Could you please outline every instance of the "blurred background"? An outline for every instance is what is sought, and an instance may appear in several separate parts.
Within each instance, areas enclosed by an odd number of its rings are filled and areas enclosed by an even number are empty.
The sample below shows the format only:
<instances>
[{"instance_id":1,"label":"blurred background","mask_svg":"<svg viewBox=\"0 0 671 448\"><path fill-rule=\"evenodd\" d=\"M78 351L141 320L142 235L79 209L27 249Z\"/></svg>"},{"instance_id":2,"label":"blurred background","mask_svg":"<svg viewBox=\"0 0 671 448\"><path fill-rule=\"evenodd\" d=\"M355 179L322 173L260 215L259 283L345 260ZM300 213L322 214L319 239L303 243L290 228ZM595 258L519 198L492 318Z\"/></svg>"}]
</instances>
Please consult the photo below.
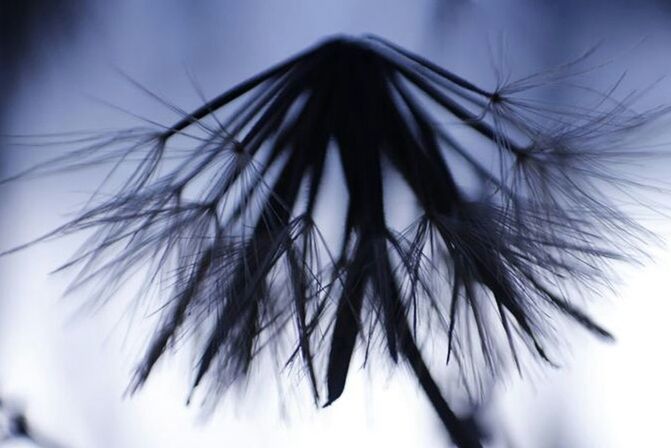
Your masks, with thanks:
<instances>
[{"instance_id":1,"label":"blurred background","mask_svg":"<svg viewBox=\"0 0 671 448\"><path fill-rule=\"evenodd\" d=\"M167 125L177 118L171 111L132 85L122 72L187 111L202 103L198 89L209 99L244 78L333 33L379 34L477 83L492 87L496 80L493 66L503 61L516 78L573 60L598 43L596 63L608 62L594 78L595 88L607 88L625 72L620 93L653 87L639 107L671 103L671 59L666 51L671 43L671 4L661 0L479 0L320 0L219 0L120 0L112 3L93 0L4 0L0 5L0 135L30 135L137 126L139 120L119 108ZM81 240L74 237L36 246L0 259L0 446L129 447L243 446L247 447L438 446L445 441L440 424L412 377L402 370L355 369L349 377L347 390L336 405L316 412L301 382L285 371L283 381L293 387L280 391L273 377L251 383L245 393L230 393L215 413L207 417L195 403L187 408L189 353L166 358L143 390L131 398L126 393L130 375L150 332L151 316L130 317L124 296L94 313L81 309L85 294L62 297L69 280L67 275L48 275L72 254ZM579 331L572 335L562 369L536 369L522 379L513 374L495 387L476 416L490 435L490 447L533 448L666 446L671 439L667 421L671 399L669 349L671 304L668 299L671 252L659 243L642 266L618 268L621 281L612 293L590 306L593 315L616 335L617 343L606 345ZM54 229L81 206L97 185L99 173L85 172L4 185L0 190L0 249L5 249ZM54 148L23 147L0 140L0 172L5 175L47 157ZM664 242L671 233L671 220L651 213L646 223ZM16 415L24 415L36 442L14 436L2 442L3 431L16 433ZM660 127L645 143L671 142L671 126Z\"/></svg>"}]
</instances>

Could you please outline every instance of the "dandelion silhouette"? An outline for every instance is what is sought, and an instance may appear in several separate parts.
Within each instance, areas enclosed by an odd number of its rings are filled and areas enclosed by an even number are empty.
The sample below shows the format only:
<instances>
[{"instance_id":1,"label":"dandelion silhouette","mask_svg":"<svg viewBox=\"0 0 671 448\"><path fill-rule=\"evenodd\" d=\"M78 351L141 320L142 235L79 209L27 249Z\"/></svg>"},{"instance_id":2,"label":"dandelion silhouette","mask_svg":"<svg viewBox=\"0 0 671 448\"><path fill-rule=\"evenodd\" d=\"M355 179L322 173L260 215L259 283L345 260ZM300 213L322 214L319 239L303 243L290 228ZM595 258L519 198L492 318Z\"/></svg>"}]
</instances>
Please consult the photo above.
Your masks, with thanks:
<instances>
[{"instance_id":1,"label":"dandelion silhouette","mask_svg":"<svg viewBox=\"0 0 671 448\"><path fill-rule=\"evenodd\" d=\"M448 363L455 363L466 387L484 376L497 377L507 365L520 365L521 349L553 365L547 348L555 343L556 321L563 316L605 339L612 336L567 298L571 291L593 291L609 283L609 261L635 258L645 231L617 207L608 189L638 187L619 171L623 162L640 157L640 151L620 149L615 143L652 116L631 111L629 101L616 102L606 93L590 108L561 108L522 96L528 91L579 73L572 64L487 91L418 56L375 36L359 38L337 37L325 41L245 81L213 99L169 128L129 130L112 135L81 137L80 148L21 173L19 177L113 162L115 173L123 163L133 167L116 195L100 199L47 238L95 228L79 253L61 269L82 268L73 288L103 279L100 297L107 297L146 264L150 265L142 292L168 282L172 289L161 299L163 315L130 389L138 389L170 346L197 332L201 336L193 388L207 379L218 393L246 376L258 355L283 339L293 341L286 363L301 358L316 402L330 405L342 395L356 346L368 351L379 340L392 361L409 365L456 446L481 447L478 435L452 411L422 357L422 339L445 340ZM337 244L331 244L317 217L329 172L335 172L346 189L346 216L328 216L328 226L341 229ZM393 228L386 212L397 206L383 194L391 174L409 189L415 201L414 219L409 227Z\"/></svg>"}]
</instances>

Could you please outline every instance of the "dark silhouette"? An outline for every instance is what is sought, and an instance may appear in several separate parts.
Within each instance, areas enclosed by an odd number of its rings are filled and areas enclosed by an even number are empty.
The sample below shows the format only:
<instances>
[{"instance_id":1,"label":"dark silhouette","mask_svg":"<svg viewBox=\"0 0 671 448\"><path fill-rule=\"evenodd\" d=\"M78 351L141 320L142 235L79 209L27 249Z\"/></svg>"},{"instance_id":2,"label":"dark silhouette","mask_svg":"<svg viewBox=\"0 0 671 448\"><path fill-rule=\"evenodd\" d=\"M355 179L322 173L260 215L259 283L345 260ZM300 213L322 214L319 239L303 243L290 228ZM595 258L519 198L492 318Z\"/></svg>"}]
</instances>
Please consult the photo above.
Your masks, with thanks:
<instances>
[{"instance_id":1,"label":"dark silhouette","mask_svg":"<svg viewBox=\"0 0 671 448\"><path fill-rule=\"evenodd\" d=\"M64 268L81 267L73 289L103 279L97 298L103 301L146 263L151 265L142 294L159 285L172 285L172 294L164 299L163 319L131 384L133 392L143 384L167 348L197 330L206 333L195 369L194 389L207 379L216 394L247 375L257 354L288 336L296 339L287 361L302 358L316 403L332 404L343 392L357 342L368 352L379 339L393 362L403 361L411 368L455 444L462 448L483 446L475 424L454 414L424 360L420 342L427 337L446 340L447 363L456 363L465 385L474 385L512 365L521 370L521 349L554 366L551 350L555 319L565 317L607 340L612 336L567 299L570 288L592 290L607 279L606 261L634 257L646 232L607 198L608 186L635 188L615 162L643 154L635 149L619 149L615 141L652 119L659 111L641 114L603 94L591 108L551 107L524 96L534 89L580 74L582 58L564 67L486 90L383 39L373 36L362 38L337 37L327 40L239 84L190 114L173 107L184 117L172 126L79 137L81 148L17 175L23 177L113 162L112 177L124 163L133 167L115 196L94 199L79 216L43 239L88 229L97 229L81 250ZM390 177L405 185L415 199L412 224L397 229L389 222L388 210L398 206L383 195ZM331 216L319 209L330 172L336 174L347 195L345 216ZM332 224L341 230L336 245L324 229Z\"/></svg>"}]
</instances>

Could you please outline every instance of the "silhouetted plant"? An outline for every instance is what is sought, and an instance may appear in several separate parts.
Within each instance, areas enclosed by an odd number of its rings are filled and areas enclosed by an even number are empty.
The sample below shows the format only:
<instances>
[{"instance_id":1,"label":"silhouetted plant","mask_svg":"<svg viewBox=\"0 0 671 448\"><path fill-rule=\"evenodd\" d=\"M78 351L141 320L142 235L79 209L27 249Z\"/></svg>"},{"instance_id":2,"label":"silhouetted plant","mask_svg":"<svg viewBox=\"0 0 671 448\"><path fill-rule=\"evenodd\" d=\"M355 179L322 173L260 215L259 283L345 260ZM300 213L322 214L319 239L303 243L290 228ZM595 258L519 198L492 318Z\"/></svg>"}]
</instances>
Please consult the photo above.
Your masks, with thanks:
<instances>
[{"instance_id":1,"label":"silhouetted plant","mask_svg":"<svg viewBox=\"0 0 671 448\"><path fill-rule=\"evenodd\" d=\"M194 388L208 379L217 394L246 375L258 354L270 345L289 362L301 357L316 403L331 404L341 396L357 341L368 351L379 340L392 360L408 363L455 443L461 447L482 446L478 436L450 408L423 359L418 340L445 340L448 363L456 363L465 387L477 386L484 376L496 377L511 363L520 368L521 349L554 365L547 350L554 342L557 319L564 316L607 340L612 336L568 299L569 292L594 291L609 283L608 261L635 258L646 232L620 209L608 190L641 187L621 168L645 152L621 147L620 140L660 112L634 113L630 108L631 97L620 103L603 94L590 106L565 107L540 101L531 91L579 74L582 61L486 90L426 60L377 37L353 38L331 38L237 85L190 114L173 108L184 116L173 126L81 137L78 149L17 175L30 176L110 162L125 179L113 196L94 195L92 206L45 238L95 229L78 254L62 268L82 267L73 289L103 279L97 298L104 300L138 272L147 273L142 295L161 285L162 320L131 385L133 391L142 385L168 347L197 331L204 335L195 369ZM384 195L391 181L405 186L414 198L409 225L395 226L387 211L401 207ZM324 204L324 195L338 190L338 183L347 197L345 214L340 214L335 203ZM292 349L283 353L281 341L292 340ZM119 167L131 164L130 175Z\"/></svg>"}]
</instances>

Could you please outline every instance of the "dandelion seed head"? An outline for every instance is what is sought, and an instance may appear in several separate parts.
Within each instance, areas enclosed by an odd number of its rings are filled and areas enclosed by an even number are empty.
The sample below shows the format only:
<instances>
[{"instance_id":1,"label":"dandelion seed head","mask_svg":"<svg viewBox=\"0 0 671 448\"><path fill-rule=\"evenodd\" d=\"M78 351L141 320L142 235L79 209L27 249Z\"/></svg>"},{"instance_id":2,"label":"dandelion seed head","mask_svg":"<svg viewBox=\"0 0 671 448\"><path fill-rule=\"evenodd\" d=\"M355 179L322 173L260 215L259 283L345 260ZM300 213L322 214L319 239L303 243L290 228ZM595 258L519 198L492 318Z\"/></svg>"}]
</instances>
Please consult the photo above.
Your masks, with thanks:
<instances>
[{"instance_id":1,"label":"dandelion seed head","mask_svg":"<svg viewBox=\"0 0 671 448\"><path fill-rule=\"evenodd\" d=\"M331 404L342 394L355 350L384 352L394 363L405 362L418 378L452 436L462 446L477 446L446 405L422 358L421 346L428 340L443 340L448 367L455 369L463 389L476 391L533 356L555 366L556 322L565 318L608 340L612 336L580 309L570 296L609 285L611 261L636 258L646 231L609 198L609 188L635 188L621 174L618 161L636 156L636 150L615 150L614 142L648 122L660 112L632 113L630 101L616 102L607 93L593 107L558 107L524 98L524 92L557 80L573 67L508 83L491 92L380 38L335 36L238 84L172 125L149 131L129 131L77 141L81 148L23 173L31 176L107 162L124 181L113 196L96 196L80 215L54 232L53 236L88 230L93 234L64 268L80 268L73 289L103 280L99 297L108 297L142 266L148 266L140 297L159 287L160 323L130 386L133 391L142 386L167 350L184 339L198 339L193 388L208 383L215 397L247 377L260 353L271 350L288 365L300 360L316 404ZM389 177L403 184L414 198L409 226L395 228L389 217L399 205L385 196ZM335 158L339 165L338 178L346 194L344 215L318 214ZM486 193L475 195L465 187L464 170L454 169L458 158Z\"/></svg>"}]
</instances>

